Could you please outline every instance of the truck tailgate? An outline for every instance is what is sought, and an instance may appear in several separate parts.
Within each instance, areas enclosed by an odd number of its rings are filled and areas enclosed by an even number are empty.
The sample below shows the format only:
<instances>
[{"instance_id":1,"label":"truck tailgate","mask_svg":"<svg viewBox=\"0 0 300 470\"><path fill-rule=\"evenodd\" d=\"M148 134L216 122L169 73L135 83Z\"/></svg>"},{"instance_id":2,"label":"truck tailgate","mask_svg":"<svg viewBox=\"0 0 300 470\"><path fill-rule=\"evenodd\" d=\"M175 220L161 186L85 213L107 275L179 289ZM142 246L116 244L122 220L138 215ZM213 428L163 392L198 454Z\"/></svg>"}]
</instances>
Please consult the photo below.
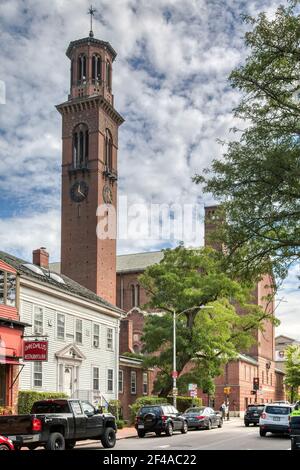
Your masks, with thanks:
<instances>
[{"instance_id":1,"label":"truck tailgate","mask_svg":"<svg viewBox=\"0 0 300 470\"><path fill-rule=\"evenodd\" d=\"M11 435L15 435L28 434L32 433L32 415L8 415L6 416L0 416L0 435L8 436Z\"/></svg>"}]
</instances>

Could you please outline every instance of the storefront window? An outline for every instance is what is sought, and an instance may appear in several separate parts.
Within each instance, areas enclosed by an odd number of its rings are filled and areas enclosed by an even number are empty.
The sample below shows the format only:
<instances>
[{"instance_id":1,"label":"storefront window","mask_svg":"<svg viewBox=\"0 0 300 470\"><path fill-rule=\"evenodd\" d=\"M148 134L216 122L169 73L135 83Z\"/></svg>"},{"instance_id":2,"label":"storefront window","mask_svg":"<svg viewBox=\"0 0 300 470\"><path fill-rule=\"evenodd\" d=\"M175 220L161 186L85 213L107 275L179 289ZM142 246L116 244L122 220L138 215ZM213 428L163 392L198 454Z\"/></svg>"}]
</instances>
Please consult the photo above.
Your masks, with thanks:
<instances>
[{"instance_id":1,"label":"storefront window","mask_svg":"<svg viewBox=\"0 0 300 470\"><path fill-rule=\"evenodd\" d=\"M4 293L5 277L5 273L2 271L0 271L0 304L4 304Z\"/></svg>"}]
</instances>

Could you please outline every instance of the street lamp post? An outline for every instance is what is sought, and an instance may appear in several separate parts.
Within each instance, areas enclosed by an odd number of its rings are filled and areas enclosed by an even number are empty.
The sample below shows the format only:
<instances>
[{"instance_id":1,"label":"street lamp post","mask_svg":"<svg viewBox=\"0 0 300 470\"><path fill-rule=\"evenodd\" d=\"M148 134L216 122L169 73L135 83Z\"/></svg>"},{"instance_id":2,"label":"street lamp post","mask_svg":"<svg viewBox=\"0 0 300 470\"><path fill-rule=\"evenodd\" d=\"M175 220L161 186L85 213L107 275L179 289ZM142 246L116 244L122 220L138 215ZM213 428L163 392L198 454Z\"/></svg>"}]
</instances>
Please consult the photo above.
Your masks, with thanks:
<instances>
[{"instance_id":1,"label":"street lamp post","mask_svg":"<svg viewBox=\"0 0 300 470\"><path fill-rule=\"evenodd\" d=\"M173 405L176 409L177 407L177 373L176 354L176 313L174 309L173 314L173 371L172 375L173 379ZM177 314L178 317L179 316L190 311L198 309L198 310L205 309L211 309L215 307L211 306L196 306L188 309L186 309L181 312Z\"/></svg>"}]
</instances>

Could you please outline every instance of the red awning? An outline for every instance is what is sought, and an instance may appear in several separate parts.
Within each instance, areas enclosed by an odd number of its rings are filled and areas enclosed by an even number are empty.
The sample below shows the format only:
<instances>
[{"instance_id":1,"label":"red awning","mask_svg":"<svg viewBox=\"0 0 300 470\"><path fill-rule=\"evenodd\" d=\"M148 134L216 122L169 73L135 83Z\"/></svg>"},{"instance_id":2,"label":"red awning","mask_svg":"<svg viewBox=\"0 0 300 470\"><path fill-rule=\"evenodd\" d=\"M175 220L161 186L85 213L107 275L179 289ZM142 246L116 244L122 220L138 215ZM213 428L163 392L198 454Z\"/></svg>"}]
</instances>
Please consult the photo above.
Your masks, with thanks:
<instances>
[{"instance_id":1,"label":"red awning","mask_svg":"<svg viewBox=\"0 0 300 470\"><path fill-rule=\"evenodd\" d=\"M20 362L16 359L10 359L0 358L0 364L4 364L5 366L5 364L14 365L22 365L24 364Z\"/></svg>"}]
</instances>

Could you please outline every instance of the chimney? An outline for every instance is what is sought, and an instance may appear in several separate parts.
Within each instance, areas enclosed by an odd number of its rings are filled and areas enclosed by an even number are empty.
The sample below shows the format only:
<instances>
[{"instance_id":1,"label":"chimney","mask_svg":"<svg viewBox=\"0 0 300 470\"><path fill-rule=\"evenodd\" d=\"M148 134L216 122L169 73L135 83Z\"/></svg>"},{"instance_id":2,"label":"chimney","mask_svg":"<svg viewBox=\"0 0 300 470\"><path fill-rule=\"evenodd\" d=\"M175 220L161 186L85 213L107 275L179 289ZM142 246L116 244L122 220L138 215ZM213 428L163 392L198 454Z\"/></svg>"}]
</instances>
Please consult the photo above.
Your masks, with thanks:
<instances>
[{"instance_id":1,"label":"chimney","mask_svg":"<svg viewBox=\"0 0 300 470\"><path fill-rule=\"evenodd\" d=\"M43 268L48 269L49 269L49 255L45 247L42 247L33 251L33 264L34 264Z\"/></svg>"}]
</instances>

